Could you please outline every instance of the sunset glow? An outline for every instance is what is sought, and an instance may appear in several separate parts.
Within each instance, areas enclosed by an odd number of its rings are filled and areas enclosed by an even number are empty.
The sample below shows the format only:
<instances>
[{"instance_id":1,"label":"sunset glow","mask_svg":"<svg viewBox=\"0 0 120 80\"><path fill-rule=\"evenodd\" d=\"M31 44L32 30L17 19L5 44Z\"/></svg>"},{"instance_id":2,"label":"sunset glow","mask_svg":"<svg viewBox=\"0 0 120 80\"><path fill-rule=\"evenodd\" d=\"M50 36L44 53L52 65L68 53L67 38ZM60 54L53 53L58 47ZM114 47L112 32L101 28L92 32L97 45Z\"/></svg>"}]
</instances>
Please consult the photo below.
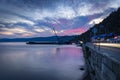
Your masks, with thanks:
<instances>
[{"instance_id":1,"label":"sunset glow","mask_svg":"<svg viewBox=\"0 0 120 80\"><path fill-rule=\"evenodd\" d=\"M105 0L107 1L101 0L97 1L93 0L92 1L88 0L83 0L85 1L79 0L43 0L45 1L39 0L30 0L26 1L24 0L20 1L16 0L1 0L0 3L0 38L25 37L27 37L24 35L29 35L29 37L41 37L54 36L54 31L53 33L52 29L55 28L57 34L61 36L70 35L79 35L84 32L86 31L95 24L98 24L112 12L116 10L119 6L120 2L119 0Z\"/></svg>"}]
</instances>

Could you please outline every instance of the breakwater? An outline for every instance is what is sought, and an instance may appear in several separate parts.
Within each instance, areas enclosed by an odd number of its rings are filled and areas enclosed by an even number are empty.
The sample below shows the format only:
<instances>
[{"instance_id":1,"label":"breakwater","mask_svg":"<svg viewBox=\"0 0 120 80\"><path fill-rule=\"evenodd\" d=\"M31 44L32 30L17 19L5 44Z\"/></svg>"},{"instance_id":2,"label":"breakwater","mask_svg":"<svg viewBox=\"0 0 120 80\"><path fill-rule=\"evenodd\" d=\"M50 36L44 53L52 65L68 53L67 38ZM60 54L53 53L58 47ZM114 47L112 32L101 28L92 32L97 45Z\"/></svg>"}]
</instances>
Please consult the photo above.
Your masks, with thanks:
<instances>
[{"instance_id":1,"label":"breakwater","mask_svg":"<svg viewBox=\"0 0 120 80\"><path fill-rule=\"evenodd\" d=\"M105 54L103 53L92 45L88 44L84 44L86 45L83 45L83 50L85 59L88 72L90 76L91 80L120 80L120 64L119 60L118 60L113 57L111 57L107 54Z\"/></svg>"}]
</instances>

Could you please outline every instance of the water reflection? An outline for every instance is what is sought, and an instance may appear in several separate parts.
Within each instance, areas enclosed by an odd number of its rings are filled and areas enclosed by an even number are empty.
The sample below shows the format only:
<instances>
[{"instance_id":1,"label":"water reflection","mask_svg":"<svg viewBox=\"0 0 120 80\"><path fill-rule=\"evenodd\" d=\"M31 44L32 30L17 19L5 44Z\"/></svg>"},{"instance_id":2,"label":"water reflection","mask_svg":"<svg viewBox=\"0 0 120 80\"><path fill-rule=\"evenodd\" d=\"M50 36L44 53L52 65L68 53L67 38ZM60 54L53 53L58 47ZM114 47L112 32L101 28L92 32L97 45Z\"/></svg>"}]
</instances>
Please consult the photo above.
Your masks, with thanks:
<instances>
[{"instance_id":1,"label":"water reflection","mask_svg":"<svg viewBox=\"0 0 120 80\"><path fill-rule=\"evenodd\" d=\"M19 44L15 43L17 44L12 45L14 44L3 44L1 45L0 43L0 52L1 50L0 57L0 80L77 80L81 78L84 73L84 71L80 71L79 69L79 65L85 66L84 65L84 60L82 52L82 50L79 46L79 48L72 45L28 45L22 44L22 46L19 42Z\"/></svg>"}]
</instances>

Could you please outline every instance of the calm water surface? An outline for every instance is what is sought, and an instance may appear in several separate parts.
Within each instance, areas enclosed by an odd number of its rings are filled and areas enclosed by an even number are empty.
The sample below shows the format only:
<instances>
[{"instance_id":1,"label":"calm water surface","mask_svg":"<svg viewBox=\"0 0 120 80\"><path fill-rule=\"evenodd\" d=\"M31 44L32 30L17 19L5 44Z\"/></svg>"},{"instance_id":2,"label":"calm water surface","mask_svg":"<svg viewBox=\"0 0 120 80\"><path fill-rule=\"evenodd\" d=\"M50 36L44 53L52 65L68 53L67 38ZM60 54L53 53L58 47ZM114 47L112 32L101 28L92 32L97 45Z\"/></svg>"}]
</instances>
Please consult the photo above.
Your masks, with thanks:
<instances>
[{"instance_id":1,"label":"calm water surface","mask_svg":"<svg viewBox=\"0 0 120 80\"><path fill-rule=\"evenodd\" d=\"M24 43L0 43L0 80L81 80L82 76L84 75L85 71L80 71L79 68L85 64L84 61L82 49L81 47L77 47L74 45L28 45Z\"/></svg>"}]
</instances>

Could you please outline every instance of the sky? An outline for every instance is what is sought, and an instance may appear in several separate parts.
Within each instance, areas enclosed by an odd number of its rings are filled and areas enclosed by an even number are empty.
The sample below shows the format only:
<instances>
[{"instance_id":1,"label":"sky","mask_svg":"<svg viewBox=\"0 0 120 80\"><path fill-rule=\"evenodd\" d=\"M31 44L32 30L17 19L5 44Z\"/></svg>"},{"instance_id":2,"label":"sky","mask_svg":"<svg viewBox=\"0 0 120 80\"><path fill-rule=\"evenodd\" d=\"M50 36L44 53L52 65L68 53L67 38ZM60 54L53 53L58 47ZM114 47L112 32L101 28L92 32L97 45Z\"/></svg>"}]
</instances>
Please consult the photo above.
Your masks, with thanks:
<instances>
[{"instance_id":1,"label":"sky","mask_svg":"<svg viewBox=\"0 0 120 80\"><path fill-rule=\"evenodd\" d=\"M98 24L112 12L117 10L118 7L120 7L120 0L0 0L0 38L18 38L37 37L41 37L54 36L54 34L53 27L56 31L57 35L61 36L78 35L82 34L83 33L93 26L94 24Z\"/></svg>"}]
</instances>

